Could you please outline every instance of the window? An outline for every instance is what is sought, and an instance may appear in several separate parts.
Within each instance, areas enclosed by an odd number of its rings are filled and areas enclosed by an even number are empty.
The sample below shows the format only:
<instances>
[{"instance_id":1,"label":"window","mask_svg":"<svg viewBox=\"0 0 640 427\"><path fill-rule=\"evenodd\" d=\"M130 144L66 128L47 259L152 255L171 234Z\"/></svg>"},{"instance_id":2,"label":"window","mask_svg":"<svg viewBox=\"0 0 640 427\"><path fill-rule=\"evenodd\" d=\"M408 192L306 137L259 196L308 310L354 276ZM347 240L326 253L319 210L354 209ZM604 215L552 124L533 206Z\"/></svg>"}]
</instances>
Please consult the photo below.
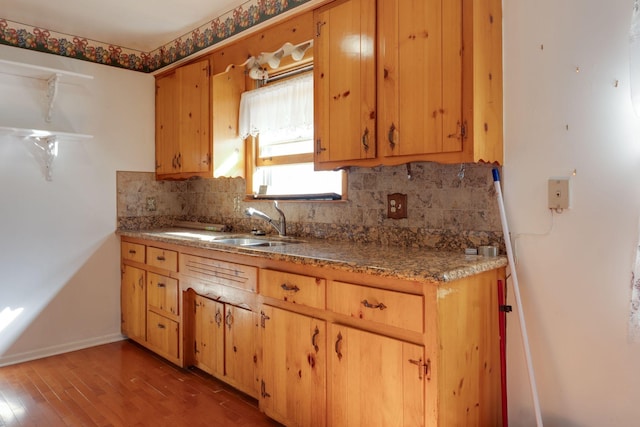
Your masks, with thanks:
<instances>
[{"instance_id":1,"label":"window","mask_svg":"<svg viewBox=\"0 0 640 427\"><path fill-rule=\"evenodd\" d=\"M262 87L242 94L240 105L240 133L243 138L252 138L253 172L248 180L249 193L260 198L292 198L339 199L343 191L344 171L313 171L313 72L306 72L274 83L268 83Z\"/></svg>"}]
</instances>

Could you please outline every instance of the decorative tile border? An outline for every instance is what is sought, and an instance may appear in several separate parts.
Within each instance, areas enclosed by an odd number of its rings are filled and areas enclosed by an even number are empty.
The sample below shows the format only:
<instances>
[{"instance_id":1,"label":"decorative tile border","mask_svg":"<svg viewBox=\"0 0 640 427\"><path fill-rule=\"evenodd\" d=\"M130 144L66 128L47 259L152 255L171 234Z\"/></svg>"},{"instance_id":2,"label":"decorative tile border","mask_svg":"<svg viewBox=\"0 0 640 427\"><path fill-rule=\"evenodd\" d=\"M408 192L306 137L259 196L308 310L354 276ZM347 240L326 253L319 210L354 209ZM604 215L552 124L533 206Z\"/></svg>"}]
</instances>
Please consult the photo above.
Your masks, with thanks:
<instances>
[{"instance_id":1,"label":"decorative tile border","mask_svg":"<svg viewBox=\"0 0 640 427\"><path fill-rule=\"evenodd\" d=\"M43 52L146 73L152 72L196 53L278 15L295 8L312 0L248 0L240 6L214 19L208 23L150 52L144 52L114 45L107 44L89 39L22 24L4 19L0 19L0 44Z\"/></svg>"}]
</instances>

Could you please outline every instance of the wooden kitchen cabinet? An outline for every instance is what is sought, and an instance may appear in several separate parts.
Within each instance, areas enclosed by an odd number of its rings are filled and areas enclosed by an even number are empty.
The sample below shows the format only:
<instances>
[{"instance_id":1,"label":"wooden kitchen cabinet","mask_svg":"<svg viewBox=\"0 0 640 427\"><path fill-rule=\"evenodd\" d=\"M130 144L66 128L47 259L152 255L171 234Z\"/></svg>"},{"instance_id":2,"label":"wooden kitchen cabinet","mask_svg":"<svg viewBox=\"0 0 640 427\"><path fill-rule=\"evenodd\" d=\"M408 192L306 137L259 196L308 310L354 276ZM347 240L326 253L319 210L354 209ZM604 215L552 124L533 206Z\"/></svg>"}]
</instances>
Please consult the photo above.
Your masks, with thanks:
<instances>
[{"instance_id":1,"label":"wooden kitchen cabinet","mask_svg":"<svg viewBox=\"0 0 640 427\"><path fill-rule=\"evenodd\" d=\"M326 426L326 321L278 308L264 305L261 314L262 336L262 357L260 407L266 414L287 426Z\"/></svg>"},{"instance_id":2,"label":"wooden kitchen cabinet","mask_svg":"<svg viewBox=\"0 0 640 427\"><path fill-rule=\"evenodd\" d=\"M375 78L375 20L376 0L338 0L315 11L314 18L316 29L314 44L314 73L315 155L314 160L317 168L322 169L321 165L327 163L376 158L376 101Z\"/></svg>"},{"instance_id":3,"label":"wooden kitchen cabinet","mask_svg":"<svg viewBox=\"0 0 640 427\"><path fill-rule=\"evenodd\" d=\"M182 347L181 300L178 279L170 276L177 274L177 252L135 242L121 241L121 328L122 334L148 348L179 366L183 364Z\"/></svg>"},{"instance_id":4,"label":"wooden kitchen cabinet","mask_svg":"<svg viewBox=\"0 0 640 427\"><path fill-rule=\"evenodd\" d=\"M335 2L317 10L313 18L317 29L314 61L316 85L315 102L316 149L315 166L318 171L352 166L396 165L418 161L434 161L442 163L487 162L503 163L502 109L502 28L501 2L497 0L352 0ZM346 49L354 39L359 41L360 55ZM371 64L376 68L375 80L370 78L367 70ZM334 12L342 14L340 20L334 16ZM362 38L356 37L358 25ZM357 130L362 138L354 138ZM373 103L368 95L376 97ZM351 16L359 12L357 19Z\"/></svg>"},{"instance_id":5,"label":"wooden kitchen cabinet","mask_svg":"<svg viewBox=\"0 0 640 427\"><path fill-rule=\"evenodd\" d=\"M196 294L193 295L194 308L193 331L194 343L194 352L193 361L195 366L212 375L218 377L224 377L224 304Z\"/></svg>"},{"instance_id":6,"label":"wooden kitchen cabinet","mask_svg":"<svg viewBox=\"0 0 640 427\"><path fill-rule=\"evenodd\" d=\"M378 99L378 119L381 154L385 157L430 154L461 151L463 138L462 91L462 0L378 0L378 85L380 92Z\"/></svg>"},{"instance_id":7,"label":"wooden kitchen cabinet","mask_svg":"<svg viewBox=\"0 0 640 427\"><path fill-rule=\"evenodd\" d=\"M178 280L167 276L150 272L147 272L147 345L158 353L170 359L178 359L180 355L180 329L179 318L180 312L179 307ZM154 258L149 254L163 253L163 255L154 255L164 261L177 253L172 251L164 251L157 248L149 247L147 257L150 266Z\"/></svg>"},{"instance_id":8,"label":"wooden kitchen cabinet","mask_svg":"<svg viewBox=\"0 0 640 427\"><path fill-rule=\"evenodd\" d=\"M194 340L194 365L199 368L227 382L242 391L252 396L257 396L258 382L256 377L257 359L256 351L257 343L257 316L251 311L228 304L224 304L196 294L194 298L195 312L193 324Z\"/></svg>"},{"instance_id":9,"label":"wooden kitchen cabinet","mask_svg":"<svg viewBox=\"0 0 640 427\"><path fill-rule=\"evenodd\" d=\"M128 265L122 264L121 280L121 330L123 334L136 341L146 341L146 274L145 270Z\"/></svg>"},{"instance_id":10,"label":"wooden kitchen cabinet","mask_svg":"<svg viewBox=\"0 0 640 427\"><path fill-rule=\"evenodd\" d=\"M157 78L156 83L156 175L158 179L169 178L185 178L193 176L208 176L211 172L211 136L210 73L209 60L205 59L197 62L179 67L171 74Z\"/></svg>"},{"instance_id":11,"label":"wooden kitchen cabinet","mask_svg":"<svg viewBox=\"0 0 640 427\"><path fill-rule=\"evenodd\" d=\"M423 347L399 340L337 324L331 324L329 333L330 345L332 349L329 359L329 386L328 407L329 421L327 425L332 427L351 426L424 426L424 394L427 371Z\"/></svg>"},{"instance_id":12,"label":"wooden kitchen cabinet","mask_svg":"<svg viewBox=\"0 0 640 427\"><path fill-rule=\"evenodd\" d=\"M123 319L136 319L134 311L145 327L129 336L176 364L194 365L259 400L260 410L286 426L502 426L498 289L505 280L504 266L448 281L410 280L326 266L271 258L257 254L234 253L123 237L122 251L123 275ZM123 321L123 333L136 324L134 320ZM175 279L178 300L174 310L173 283Z\"/></svg>"}]
</instances>

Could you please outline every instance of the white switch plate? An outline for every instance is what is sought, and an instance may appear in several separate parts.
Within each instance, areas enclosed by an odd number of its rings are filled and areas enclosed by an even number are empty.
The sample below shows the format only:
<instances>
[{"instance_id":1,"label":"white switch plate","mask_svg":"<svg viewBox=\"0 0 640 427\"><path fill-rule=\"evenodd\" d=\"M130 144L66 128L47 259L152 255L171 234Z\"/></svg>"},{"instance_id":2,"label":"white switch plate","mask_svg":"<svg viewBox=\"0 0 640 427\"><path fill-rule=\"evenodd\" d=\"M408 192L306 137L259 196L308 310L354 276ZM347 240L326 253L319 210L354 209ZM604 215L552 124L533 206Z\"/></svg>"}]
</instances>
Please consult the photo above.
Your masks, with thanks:
<instances>
[{"instance_id":1,"label":"white switch plate","mask_svg":"<svg viewBox=\"0 0 640 427\"><path fill-rule=\"evenodd\" d=\"M566 209L570 208L570 193L569 178L565 177L559 178L550 178L548 181L548 207L551 209Z\"/></svg>"}]
</instances>

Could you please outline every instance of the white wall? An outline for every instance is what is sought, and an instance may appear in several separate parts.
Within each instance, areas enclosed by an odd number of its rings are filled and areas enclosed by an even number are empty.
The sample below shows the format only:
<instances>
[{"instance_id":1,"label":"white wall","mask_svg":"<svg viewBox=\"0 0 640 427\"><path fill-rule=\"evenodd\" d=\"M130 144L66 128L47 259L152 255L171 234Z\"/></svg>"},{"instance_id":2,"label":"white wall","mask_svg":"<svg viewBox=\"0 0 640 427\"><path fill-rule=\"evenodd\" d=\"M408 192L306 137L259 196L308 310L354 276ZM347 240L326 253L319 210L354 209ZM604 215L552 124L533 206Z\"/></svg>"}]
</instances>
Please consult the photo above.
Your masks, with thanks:
<instances>
[{"instance_id":1,"label":"white wall","mask_svg":"<svg viewBox=\"0 0 640 427\"><path fill-rule=\"evenodd\" d=\"M631 273L640 217L640 118L634 117L629 94L628 34L633 0L541 0L537 1L511 0L504 3L505 139L504 195L511 234L524 234L517 238L517 270L522 296L544 422L548 426L636 426L640 421L640 344L629 342L627 337ZM509 316L508 330L509 410L511 426L535 426L532 403L516 312ZM577 174L571 178L573 202L571 210L551 215L546 207L548 177L569 176L575 168Z\"/></svg>"},{"instance_id":2,"label":"white wall","mask_svg":"<svg viewBox=\"0 0 640 427\"><path fill-rule=\"evenodd\" d=\"M44 82L0 73L0 126L45 128L95 135L88 141L59 141L59 156L53 166L53 182L45 181L42 164L34 157L35 150L26 141L0 134L0 365L109 341L120 339L119 294L119 244L116 234L116 170L153 170L154 148L154 80L152 76L107 66L4 46L0 46L0 58L93 75L95 79L60 85L51 124L44 122L45 100ZM7 325L8 312L21 313Z\"/></svg>"}]
</instances>

